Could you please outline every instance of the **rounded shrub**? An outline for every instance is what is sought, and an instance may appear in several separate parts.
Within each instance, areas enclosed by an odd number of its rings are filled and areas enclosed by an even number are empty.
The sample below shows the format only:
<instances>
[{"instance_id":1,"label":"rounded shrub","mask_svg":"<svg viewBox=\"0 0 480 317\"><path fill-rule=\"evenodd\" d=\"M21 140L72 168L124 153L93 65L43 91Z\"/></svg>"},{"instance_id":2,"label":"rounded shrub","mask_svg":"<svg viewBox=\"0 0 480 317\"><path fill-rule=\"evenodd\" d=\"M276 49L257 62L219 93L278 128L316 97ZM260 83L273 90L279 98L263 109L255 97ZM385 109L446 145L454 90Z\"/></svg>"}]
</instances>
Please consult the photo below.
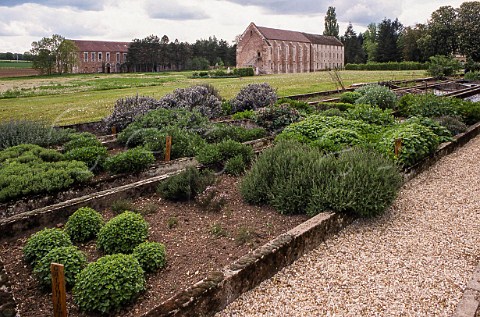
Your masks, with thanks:
<instances>
[{"instance_id":1,"label":"rounded shrub","mask_svg":"<svg viewBox=\"0 0 480 317\"><path fill-rule=\"evenodd\" d=\"M99 170L102 168L104 162L108 155L106 147L100 146L90 146L86 147L75 148L65 153L64 158L67 160L74 160L84 162L90 169Z\"/></svg>"},{"instance_id":2,"label":"rounded shrub","mask_svg":"<svg viewBox=\"0 0 480 317\"><path fill-rule=\"evenodd\" d=\"M397 102L397 98L395 94L388 88L383 86L377 85L368 85L355 90L362 95L360 98L356 99L355 104L367 104L380 107L382 109L395 109Z\"/></svg>"},{"instance_id":3,"label":"rounded shrub","mask_svg":"<svg viewBox=\"0 0 480 317\"><path fill-rule=\"evenodd\" d=\"M246 163L241 155L237 155L237 156L231 158L226 161L224 169L225 169L225 173L226 173L233 176L238 176L244 173L247 167Z\"/></svg>"},{"instance_id":4,"label":"rounded shrub","mask_svg":"<svg viewBox=\"0 0 480 317\"><path fill-rule=\"evenodd\" d=\"M102 147L102 145L100 141L93 134L89 133L83 133L79 134L76 134L72 135L71 140L63 145L64 151L67 152L76 149L84 147Z\"/></svg>"},{"instance_id":5,"label":"rounded shrub","mask_svg":"<svg viewBox=\"0 0 480 317\"><path fill-rule=\"evenodd\" d=\"M103 219L100 213L91 208L83 207L74 212L69 218L65 226L65 231L70 237L72 241L77 242L83 242L96 237L103 224Z\"/></svg>"},{"instance_id":6,"label":"rounded shrub","mask_svg":"<svg viewBox=\"0 0 480 317\"><path fill-rule=\"evenodd\" d=\"M355 145L360 143L363 139L358 133L352 130L346 129L336 128L326 130L324 134L318 139L312 142L311 145L317 147L326 152L336 152L348 147Z\"/></svg>"},{"instance_id":7,"label":"rounded shrub","mask_svg":"<svg viewBox=\"0 0 480 317\"><path fill-rule=\"evenodd\" d=\"M152 153L152 152L141 147L136 147L138 148L131 149L108 158L105 162L105 168L110 172L114 174L127 173L138 173L146 169L150 165L155 162L155 158Z\"/></svg>"},{"instance_id":8,"label":"rounded shrub","mask_svg":"<svg viewBox=\"0 0 480 317\"><path fill-rule=\"evenodd\" d=\"M260 126L270 131L276 131L285 127L291 124L300 120L301 116L296 109L291 108L289 104L280 104L282 105L266 107L258 110L255 116L255 123Z\"/></svg>"},{"instance_id":9,"label":"rounded shrub","mask_svg":"<svg viewBox=\"0 0 480 317\"><path fill-rule=\"evenodd\" d=\"M362 94L358 92L354 91L350 91L348 92L341 94L340 98L340 102L343 103L347 103L354 104L356 100L362 96Z\"/></svg>"},{"instance_id":10,"label":"rounded shrub","mask_svg":"<svg viewBox=\"0 0 480 317\"><path fill-rule=\"evenodd\" d=\"M200 171L194 167L188 167L186 170L165 180L158 185L157 191L163 198L174 201L184 201L192 199L198 194L204 191L206 187L214 182L215 178L214 174L208 170Z\"/></svg>"},{"instance_id":11,"label":"rounded shrub","mask_svg":"<svg viewBox=\"0 0 480 317\"><path fill-rule=\"evenodd\" d=\"M49 287L51 286L51 277L50 264L53 263L63 264L64 266L65 279L67 287L74 287L76 276L87 264L87 259L85 255L74 246L69 246L67 247L62 247L54 248L43 257L34 267L34 273L42 285Z\"/></svg>"},{"instance_id":12,"label":"rounded shrub","mask_svg":"<svg viewBox=\"0 0 480 317\"><path fill-rule=\"evenodd\" d=\"M46 228L32 235L27 241L23 249L24 258L30 264L34 265L44 257L48 253L53 249L59 247L65 247L72 246L72 243L67 233L59 229L55 228L50 229Z\"/></svg>"},{"instance_id":13,"label":"rounded shrub","mask_svg":"<svg viewBox=\"0 0 480 317\"><path fill-rule=\"evenodd\" d=\"M242 88L235 98L233 98L230 102L232 108L232 112L234 113L247 110L253 110L275 104L278 98L276 92L270 85L266 83L260 84L250 84Z\"/></svg>"},{"instance_id":14,"label":"rounded shrub","mask_svg":"<svg viewBox=\"0 0 480 317\"><path fill-rule=\"evenodd\" d=\"M102 227L98 233L97 246L107 254L122 253L128 254L132 252L135 247L146 240L148 236L148 224L141 215L130 211L126 211L121 214L113 218Z\"/></svg>"},{"instance_id":15,"label":"rounded shrub","mask_svg":"<svg viewBox=\"0 0 480 317\"><path fill-rule=\"evenodd\" d=\"M119 308L133 301L145 288L145 281L144 272L136 258L131 255L118 254L104 256L95 262L91 263L77 275L75 286L73 290L73 297L80 310L90 312L94 312L107 313Z\"/></svg>"},{"instance_id":16,"label":"rounded shrub","mask_svg":"<svg viewBox=\"0 0 480 317\"><path fill-rule=\"evenodd\" d=\"M145 272L153 272L159 269L164 267L166 263L166 250L164 245L160 243L154 242L143 242L134 248L132 255L137 259L140 265Z\"/></svg>"},{"instance_id":17,"label":"rounded shrub","mask_svg":"<svg viewBox=\"0 0 480 317\"><path fill-rule=\"evenodd\" d=\"M347 110L347 118L354 120L360 120L371 124L382 125L390 125L394 123L395 119L392 113L391 109L387 109L383 110L379 107L366 104L358 104L355 108Z\"/></svg>"},{"instance_id":18,"label":"rounded shrub","mask_svg":"<svg viewBox=\"0 0 480 317\"><path fill-rule=\"evenodd\" d=\"M466 124L462 122L461 118L457 116L442 116L434 119L437 123L449 130L452 135L456 135L464 132L468 129L467 128Z\"/></svg>"}]
</instances>

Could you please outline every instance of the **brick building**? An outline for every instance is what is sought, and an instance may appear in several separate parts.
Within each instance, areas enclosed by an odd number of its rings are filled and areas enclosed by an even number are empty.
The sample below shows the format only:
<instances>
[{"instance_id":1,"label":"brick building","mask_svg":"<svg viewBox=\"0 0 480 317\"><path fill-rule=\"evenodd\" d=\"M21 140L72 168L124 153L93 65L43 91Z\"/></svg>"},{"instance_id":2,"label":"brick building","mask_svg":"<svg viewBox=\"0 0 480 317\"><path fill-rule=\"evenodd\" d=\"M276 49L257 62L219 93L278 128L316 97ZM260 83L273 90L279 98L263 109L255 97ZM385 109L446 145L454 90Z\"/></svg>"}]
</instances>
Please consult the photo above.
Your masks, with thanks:
<instances>
[{"instance_id":1,"label":"brick building","mask_svg":"<svg viewBox=\"0 0 480 317\"><path fill-rule=\"evenodd\" d=\"M128 42L91 41L87 40L71 40L78 46L78 64L73 69L73 73L117 73L126 70L125 64L127 60L127 54L130 43Z\"/></svg>"},{"instance_id":2,"label":"brick building","mask_svg":"<svg viewBox=\"0 0 480 317\"><path fill-rule=\"evenodd\" d=\"M263 74L282 73L291 73L310 72L344 67L344 46L336 37L311 34L286 30L282 30L257 26L252 22L241 36L237 45L237 67L254 67L257 73Z\"/></svg>"}]
</instances>

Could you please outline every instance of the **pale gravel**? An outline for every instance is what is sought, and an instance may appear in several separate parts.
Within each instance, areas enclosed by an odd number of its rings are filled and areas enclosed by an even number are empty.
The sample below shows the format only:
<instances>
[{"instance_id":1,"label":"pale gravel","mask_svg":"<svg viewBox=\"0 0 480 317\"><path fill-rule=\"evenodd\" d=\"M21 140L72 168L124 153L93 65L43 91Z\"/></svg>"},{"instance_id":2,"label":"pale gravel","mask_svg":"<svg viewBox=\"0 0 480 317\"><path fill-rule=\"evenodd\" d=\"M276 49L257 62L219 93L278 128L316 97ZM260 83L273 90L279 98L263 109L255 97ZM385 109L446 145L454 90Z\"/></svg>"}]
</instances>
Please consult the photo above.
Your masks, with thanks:
<instances>
[{"instance_id":1,"label":"pale gravel","mask_svg":"<svg viewBox=\"0 0 480 317\"><path fill-rule=\"evenodd\" d=\"M356 221L340 233L257 287L243 295L215 316L219 317L232 316L451 316L454 311L480 258L480 135L455 152L443 158L428 170L404 185L392 207L381 218Z\"/></svg>"}]
</instances>

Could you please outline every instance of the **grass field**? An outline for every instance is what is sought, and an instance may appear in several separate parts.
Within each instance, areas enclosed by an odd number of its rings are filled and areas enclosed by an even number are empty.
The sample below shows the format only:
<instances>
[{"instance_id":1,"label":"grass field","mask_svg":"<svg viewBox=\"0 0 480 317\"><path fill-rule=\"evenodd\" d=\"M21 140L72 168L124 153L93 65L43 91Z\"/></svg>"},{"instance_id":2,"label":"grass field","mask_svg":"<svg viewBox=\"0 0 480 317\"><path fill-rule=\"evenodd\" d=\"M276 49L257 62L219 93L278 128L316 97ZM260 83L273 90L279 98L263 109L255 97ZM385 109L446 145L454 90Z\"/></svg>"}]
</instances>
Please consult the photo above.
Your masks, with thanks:
<instances>
[{"instance_id":1,"label":"grass field","mask_svg":"<svg viewBox=\"0 0 480 317\"><path fill-rule=\"evenodd\" d=\"M32 63L29 61L18 61L0 60L0 68L30 68L32 67Z\"/></svg>"},{"instance_id":2,"label":"grass field","mask_svg":"<svg viewBox=\"0 0 480 317\"><path fill-rule=\"evenodd\" d=\"M27 119L44 120L59 125L94 121L99 120L110 113L116 100L128 96L141 95L159 98L177 88L182 88L197 84L210 83L218 89L223 98L229 99L235 96L242 87L250 83L259 83L266 82L277 89L279 96L283 96L335 89L338 88L328 72L324 72L293 74L283 74L238 78L218 79L190 79L191 72L180 73L128 74L97 74L87 75L41 76L17 78L0 78L0 121L15 119ZM341 71L340 73L345 85L359 83L407 79L425 77L425 71Z\"/></svg>"}]
</instances>

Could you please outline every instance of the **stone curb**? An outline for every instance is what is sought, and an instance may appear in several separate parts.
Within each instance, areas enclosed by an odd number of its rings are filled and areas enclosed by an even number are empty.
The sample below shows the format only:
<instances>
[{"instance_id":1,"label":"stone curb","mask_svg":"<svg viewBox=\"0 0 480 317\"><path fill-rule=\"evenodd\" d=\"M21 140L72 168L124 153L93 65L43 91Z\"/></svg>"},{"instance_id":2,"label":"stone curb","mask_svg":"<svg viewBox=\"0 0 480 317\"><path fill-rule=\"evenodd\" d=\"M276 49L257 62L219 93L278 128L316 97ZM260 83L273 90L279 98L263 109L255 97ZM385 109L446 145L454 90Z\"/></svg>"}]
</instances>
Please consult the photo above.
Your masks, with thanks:
<instances>
[{"instance_id":1,"label":"stone curb","mask_svg":"<svg viewBox=\"0 0 480 317\"><path fill-rule=\"evenodd\" d=\"M480 263L474 271L472 280L468 283L463 295L452 317L480 317Z\"/></svg>"},{"instance_id":2,"label":"stone curb","mask_svg":"<svg viewBox=\"0 0 480 317\"><path fill-rule=\"evenodd\" d=\"M289 265L304 254L316 248L320 242L337 233L353 221L353 217L331 212L327 212L319 214L253 251L227 266L221 271L210 273L206 278L187 289L175 295L140 317L169 316L212 316L223 309L243 293L253 288L264 280L269 278L284 267Z\"/></svg>"}]
</instances>

